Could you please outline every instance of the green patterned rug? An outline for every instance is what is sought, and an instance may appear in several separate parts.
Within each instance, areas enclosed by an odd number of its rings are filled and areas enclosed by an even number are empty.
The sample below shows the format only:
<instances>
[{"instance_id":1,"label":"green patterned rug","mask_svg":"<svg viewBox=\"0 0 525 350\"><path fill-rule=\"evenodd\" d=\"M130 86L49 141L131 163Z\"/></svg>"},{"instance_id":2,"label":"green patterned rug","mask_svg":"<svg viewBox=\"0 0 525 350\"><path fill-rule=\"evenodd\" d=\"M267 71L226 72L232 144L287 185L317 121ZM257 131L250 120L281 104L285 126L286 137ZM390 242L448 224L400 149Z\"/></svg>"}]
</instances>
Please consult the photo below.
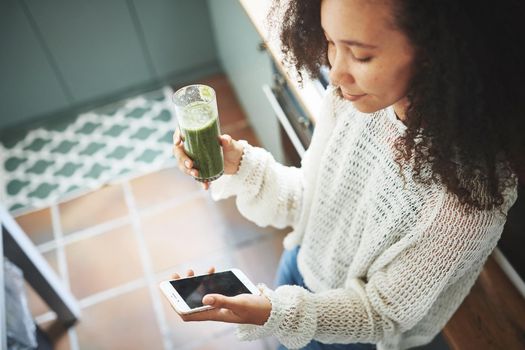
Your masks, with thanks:
<instances>
[{"instance_id":1,"label":"green patterned rug","mask_svg":"<svg viewBox=\"0 0 525 350\"><path fill-rule=\"evenodd\" d=\"M100 187L105 184L155 171L174 164L171 153L172 133L176 126L174 110L171 100L172 88L166 87L160 90L145 94L81 114L69 123L59 128L42 127L31 131L22 139L11 145L0 144L0 159L2 166L0 172L2 187L0 194L2 203L15 215L45 207L58 202L70 199Z\"/></svg>"}]
</instances>

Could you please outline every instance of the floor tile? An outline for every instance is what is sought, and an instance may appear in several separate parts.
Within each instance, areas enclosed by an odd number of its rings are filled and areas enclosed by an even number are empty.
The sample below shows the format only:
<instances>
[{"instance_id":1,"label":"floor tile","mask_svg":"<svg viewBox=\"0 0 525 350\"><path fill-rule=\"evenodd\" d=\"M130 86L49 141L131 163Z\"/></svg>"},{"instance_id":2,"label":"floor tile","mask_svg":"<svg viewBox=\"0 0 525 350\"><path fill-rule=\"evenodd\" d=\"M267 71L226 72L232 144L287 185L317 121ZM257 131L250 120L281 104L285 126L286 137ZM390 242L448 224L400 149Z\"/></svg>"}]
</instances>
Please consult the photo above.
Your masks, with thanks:
<instances>
[{"instance_id":1,"label":"floor tile","mask_svg":"<svg viewBox=\"0 0 525 350\"><path fill-rule=\"evenodd\" d=\"M107 300L82 310L81 320L75 328L78 336L80 349L98 349L103 350L124 349L128 350L163 349L162 339L149 293L145 287L141 289Z\"/></svg>"},{"instance_id":2,"label":"floor tile","mask_svg":"<svg viewBox=\"0 0 525 350\"><path fill-rule=\"evenodd\" d=\"M140 278L144 275L138 248L139 247L131 226L121 228L74 242L65 246L65 253L68 265L68 271L71 290L76 297L81 299L95 293L127 283Z\"/></svg>"},{"instance_id":3,"label":"floor tile","mask_svg":"<svg viewBox=\"0 0 525 350\"><path fill-rule=\"evenodd\" d=\"M191 177L183 173L177 168L169 168L164 170L133 179L130 183L137 208L142 209L163 202L178 198L196 191L201 191L201 185Z\"/></svg>"},{"instance_id":4,"label":"floor tile","mask_svg":"<svg viewBox=\"0 0 525 350\"><path fill-rule=\"evenodd\" d=\"M211 350L224 349L247 350L267 350L266 345L264 340L248 341L239 341L233 331L221 335L203 344L192 349L193 350Z\"/></svg>"},{"instance_id":5,"label":"floor tile","mask_svg":"<svg viewBox=\"0 0 525 350\"><path fill-rule=\"evenodd\" d=\"M231 244L238 245L243 243L266 235L270 235L281 230L276 229L272 227L261 227L250 221L244 217L240 213L235 203L235 198L231 197L220 201L214 202L214 206L216 207L219 213L219 219L224 228L225 239Z\"/></svg>"},{"instance_id":6,"label":"floor tile","mask_svg":"<svg viewBox=\"0 0 525 350\"><path fill-rule=\"evenodd\" d=\"M47 208L19 216L15 218L16 221L34 244L37 245L53 240L53 229L52 225L51 212L50 208Z\"/></svg>"},{"instance_id":7,"label":"floor tile","mask_svg":"<svg viewBox=\"0 0 525 350\"><path fill-rule=\"evenodd\" d=\"M278 264L283 248L282 242L285 235L284 231L276 231L276 233L254 242L254 243L238 248L234 254L234 257L239 267L255 284L260 283L264 283L270 288L274 288L274 280Z\"/></svg>"},{"instance_id":8,"label":"floor tile","mask_svg":"<svg viewBox=\"0 0 525 350\"><path fill-rule=\"evenodd\" d=\"M154 215L142 218L142 227L146 244L152 260L154 271L158 272L192 260L197 260L201 257L220 250L228 243L223 240L223 227L218 226L213 207L209 205L206 198L196 198L187 201L177 206L163 211Z\"/></svg>"},{"instance_id":9,"label":"floor tile","mask_svg":"<svg viewBox=\"0 0 525 350\"><path fill-rule=\"evenodd\" d=\"M36 317L50 311L49 307L34 290L29 283L25 281L25 286L26 294L28 301L28 305L32 315ZM52 251L41 254L59 278L60 278L57 259L56 250L52 250Z\"/></svg>"},{"instance_id":10,"label":"floor tile","mask_svg":"<svg viewBox=\"0 0 525 350\"><path fill-rule=\"evenodd\" d=\"M102 188L98 190L80 197L61 204L59 206L62 231L65 235L115 219L128 215L128 211L126 205L122 188L120 185L110 185Z\"/></svg>"},{"instance_id":11,"label":"floor tile","mask_svg":"<svg viewBox=\"0 0 525 350\"><path fill-rule=\"evenodd\" d=\"M219 118L221 130L226 131L230 125L237 125L235 124L243 125L247 125L248 122L246 121L244 111L237 105L233 104L229 106L223 104L221 108L219 101Z\"/></svg>"},{"instance_id":12,"label":"floor tile","mask_svg":"<svg viewBox=\"0 0 525 350\"><path fill-rule=\"evenodd\" d=\"M171 338L175 349L181 348L190 349L205 342L216 338L218 334L222 334L228 331L232 331L235 329L235 325L226 323L209 321L195 322L184 322L171 306L167 300L167 299L161 296L163 309L166 316L166 320L171 334Z\"/></svg>"},{"instance_id":13,"label":"floor tile","mask_svg":"<svg viewBox=\"0 0 525 350\"><path fill-rule=\"evenodd\" d=\"M263 282L271 287L282 248L282 239L290 229L280 230L270 227L259 227L243 217L237 210L234 198L214 202L191 177L185 175L175 168L170 168L130 180L132 194L139 212L140 226L146 248L156 275L155 282L169 278L169 271L183 273L190 267L198 274L203 273L212 265L219 270L234 267L242 269L254 283ZM82 309L81 319L75 326L80 349L164 349L148 289L142 288ZM64 247L72 292L79 299L143 277L144 273L135 236L130 225L71 243ZM234 336L236 325L216 322L183 322L157 289L175 349L193 350L197 349L272 350L277 342L266 339L254 342L241 342ZM112 185L59 205L62 230L65 235L123 217L129 220L122 185ZM202 81L216 89L222 130L229 133L236 139L245 139L253 145L259 145L256 135L250 127L227 78L223 75L216 75ZM53 239L49 208L18 219L23 228L32 234L31 238L39 245ZM70 348L70 339L66 332L48 322L40 326L54 335L55 347L60 350ZM31 310L35 317L50 310L28 286L28 297ZM53 268L57 269L56 250L43 254Z\"/></svg>"}]
</instances>

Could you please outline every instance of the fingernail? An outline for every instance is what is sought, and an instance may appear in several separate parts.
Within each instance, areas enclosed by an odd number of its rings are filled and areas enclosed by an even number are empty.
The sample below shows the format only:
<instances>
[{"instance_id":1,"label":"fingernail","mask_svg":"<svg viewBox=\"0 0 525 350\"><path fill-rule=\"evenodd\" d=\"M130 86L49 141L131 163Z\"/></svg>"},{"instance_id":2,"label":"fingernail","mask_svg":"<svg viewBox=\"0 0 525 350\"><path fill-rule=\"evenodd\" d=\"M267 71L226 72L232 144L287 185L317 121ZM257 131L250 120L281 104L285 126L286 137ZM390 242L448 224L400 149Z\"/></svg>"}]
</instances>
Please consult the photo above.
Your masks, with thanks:
<instances>
[{"instance_id":1,"label":"fingernail","mask_svg":"<svg viewBox=\"0 0 525 350\"><path fill-rule=\"evenodd\" d=\"M187 168L190 168L190 163L187 159L184 163Z\"/></svg>"},{"instance_id":2,"label":"fingernail","mask_svg":"<svg viewBox=\"0 0 525 350\"><path fill-rule=\"evenodd\" d=\"M196 172L195 170L190 173L195 177L197 176L197 170Z\"/></svg>"},{"instance_id":3,"label":"fingernail","mask_svg":"<svg viewBox=\"0 0 525 350\"><path fill-rule=\"evenodd\" d=\"M210 305L214 303L215 302L215 298L211 296L206 296L203 301L205 303L208 305Z\"/></svg>"}]
</instances>

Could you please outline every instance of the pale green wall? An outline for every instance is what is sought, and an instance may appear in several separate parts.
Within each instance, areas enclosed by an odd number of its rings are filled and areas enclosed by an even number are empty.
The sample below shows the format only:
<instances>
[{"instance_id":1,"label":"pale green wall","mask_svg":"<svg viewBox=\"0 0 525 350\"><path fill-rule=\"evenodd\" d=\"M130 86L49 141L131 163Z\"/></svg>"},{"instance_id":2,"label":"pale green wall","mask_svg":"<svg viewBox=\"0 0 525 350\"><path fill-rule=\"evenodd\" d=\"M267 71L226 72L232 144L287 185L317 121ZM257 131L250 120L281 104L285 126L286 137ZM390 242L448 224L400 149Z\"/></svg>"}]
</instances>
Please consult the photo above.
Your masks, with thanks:
<instances>
[{"instance_id":1,"label":"pale green wall","mask_svg":"<svg viewBox=\"0 0 525 350\"><path fill-rule=\"evenodd\" d=\"M38 0L1 0L0 5L0 128L11 127L50 116L79 106L92 104L125 94L129 89L139 90L143 87L159 86L168 82L173 83L219 71L219 67L206 0Z\"/></svg>"}]
</instances>

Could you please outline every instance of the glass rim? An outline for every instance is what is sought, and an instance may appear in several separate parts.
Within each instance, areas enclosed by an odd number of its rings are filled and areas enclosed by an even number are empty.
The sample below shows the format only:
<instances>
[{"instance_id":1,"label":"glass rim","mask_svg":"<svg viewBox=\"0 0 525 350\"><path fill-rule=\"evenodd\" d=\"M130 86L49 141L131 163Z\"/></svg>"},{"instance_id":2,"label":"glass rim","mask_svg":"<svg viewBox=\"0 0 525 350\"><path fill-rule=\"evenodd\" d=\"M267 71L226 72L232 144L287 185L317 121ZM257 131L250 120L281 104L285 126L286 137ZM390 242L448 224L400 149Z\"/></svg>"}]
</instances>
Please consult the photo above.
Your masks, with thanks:
<instances>
[{"instance_id":1,"label":"glass rim","mask_svg":"<svg viewBox=\"0 0 525 350\"><path fill-rule=\"evenodd\" d=\"M188 103L183 103L179 102L179 98L178 95L183 91L189 88L197 88L204 87L210 90L211 90L211 95L206 97L204 97L200 93L201 101L208 103L212 102L217 99L216 98L216 93L214 88L208 85L204 84L189 84L191 85L186 85L179 88L174 92L172 94L172 100L175 105L182 107L183 107Z\"/></svg>"}]
</instances>

